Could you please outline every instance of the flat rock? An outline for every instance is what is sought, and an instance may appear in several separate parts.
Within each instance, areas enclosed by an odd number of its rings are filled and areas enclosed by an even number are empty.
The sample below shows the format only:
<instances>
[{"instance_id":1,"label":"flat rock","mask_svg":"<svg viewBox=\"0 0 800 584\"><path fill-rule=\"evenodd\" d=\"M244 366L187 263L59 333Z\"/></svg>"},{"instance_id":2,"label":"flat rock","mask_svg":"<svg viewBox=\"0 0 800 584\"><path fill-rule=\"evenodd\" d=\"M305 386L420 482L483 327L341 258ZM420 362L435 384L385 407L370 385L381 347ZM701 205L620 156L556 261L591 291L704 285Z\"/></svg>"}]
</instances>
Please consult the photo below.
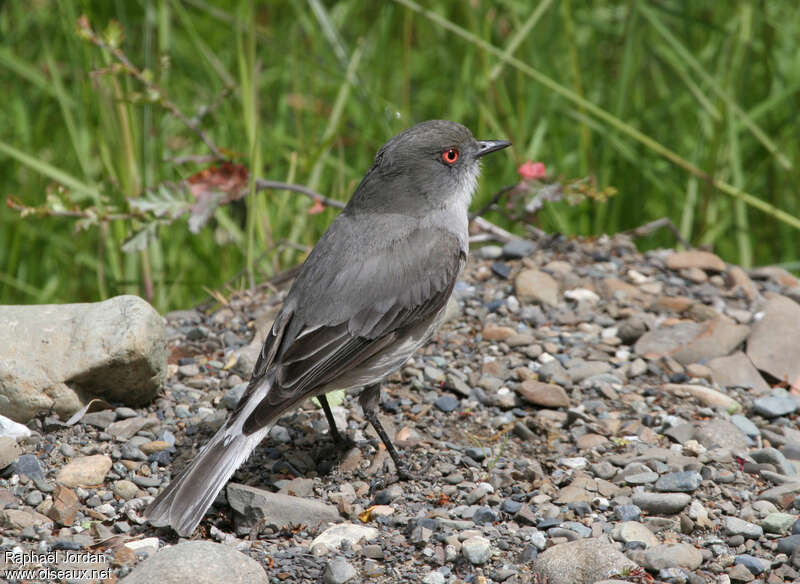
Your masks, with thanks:
<instances>
[{"instance_id":1,"label":"flat rock","mask_svg":"<svg viewBox=\"0 0 800 584\"><path fill-rule=\"evenodd\" d=\"M558 385L546 383L534 380L525 380L516 391L524 401L533 405L544 407L556 408L569 406L569 398L565 390Z\"/></svg>"},{"instance_id":2,"label":"flat rock","mask_svg":"<svg viewBox=\"0 0 800 584\"><path fill-rule=\"evenodd\" d=\"M131 573L120 582L127 584L184 584L190 574L192 582L196 584L217 584L221 582L228 584L267 584L269 580L264 570L258 562L230 546L208 541L189 541L165 548L135 567Z\"/></svg>"},{"instance_id":3,"label":"flat rock","mask_svg":"<svg viewBox=\"0 0 800 584\"><path fill-rule=\"evenodd\" d=\"M551 306L557 306L559 297L559 286L556 280L544 272L533 269L525 269L518 274L515 280L515 291L516 295L521 302L534 302Z\"/></svg>"},{"instance_id":4,"label":"flat rock","mask_svg":"<svg viewBox=\"0 0 800 584\"><path fill-rule=\"evenodd\" d=\"M793 413L798 409L798 403L793 396L789 394L784 390L780 388L772 391L770 395L757 398L753 402L753 411L758 414L767 418L779 417Z\"/></svg>"},{"instance_id":5,"label":"flat rock","mask_svg":"<svg viewBox=\"0 0 800 584\"><path fill-rule=\"evenodd\" d=\"M709 449L716 448L721 448L731 450L739 450L746 451L749 445L746 437L738 427L730 421L723 419L713 419L696 425L693 437L705 447Z\"/></svg>"},{"instance_id":6,"label":"flat rock","mask_svg":"<svg viewBox=\"0 0 800 584\"><path fill-rule=\"evenodd\" d=\"M660 543L657 537L644 525L636 521L623 521L614 526L612 533L612 537L617 541L624 543L635 541L643 542L647 548L659 545Z\"/></svg>"},{"instance_id":7,"label":"flat rock","mask_svg":"<svg viewBox=\"0 0 800 584\"><path fill-rule=\"evenodd\" d=\"M54 305L0 306L0 330L4 331L0 344L0 412L19 422L26 422L42 411L55 411L64 420L77 411L92 398L97 397L134 406L144 405L152 399L165 380L167 368L166 331L162 318L147 302L136 296L125 295L94 303Z\"/></svg>"},{"instance_id":8,"label":"flat rock","mask_svg":"<svg viewBox=\"0 0 800 584\"><path fill-rule=\"evenodd\" d=\"M351 546L359 543L363 541L371 541L378 537L379 532L376 528L367 526L350 523L343 523L329 527L319 535L311 542L310 549L319 555L322 552L328 553L338 550L342 543L347 539ZM326 546L323 550L318 546Z\"/></svg>"},{"instance_id":9,"label":"flat rock","mask_svg":"<svg viewBox=\"0 0 800 584\"><path fill-rule=\"evenodd\" d=\"M55 481L60 484L68 487L89 486L95 485L103 483L105 477L112 465L112 460L108 455L97 455L74 458L58 471Z\"/></svg>"},{"instance_id":10,"label":"flat rock","mask_svg":"<svg viewBox=\"0 0 800 584\"><path fill-rule=\"evenodd\" d=\"M698 400L704 405L716 408L720 408L731 413L742 410L742 408L739 402L723 393L706 386L690 384L665 384L660 387L662 391L675 395L690 395Z\"/></svg>"},{"instance_id":11,"label":"flat rock","mask_svg":"<svg viewBox=\"0 0 800 584\"><path fill-rule=\"evenodd\" d=\"M636 567L634 563L621 553L614 544L599 538L587 538L555 545L542 552L533 563L533 572L549 584L571 584L587 582L594 582L616 576Z\"/></svg>"},{"instance_id":12,"label":"flat rock","mask_svg":"<svg viewBox=\"0 0 800 584\"><path fill-rule=\"evenodd\" d=\"M744 341L750 331L747 325L738 325L726 317L719 316L702 322L681 322L672 326L663 326L642 335L634 345L634 349L637 354L657 358L668 356L685 365L728 355Z\"/></svg>"},{"instance_id":13,"label":"flat rock","mask_svg":"<svg viewBox=\"0 0 800 584\"><path fill-rule=\"evenodd\" d=\"M640 492L633 495L633 504L652 514L677 514L687 506L691 500L691 495L684 493L662 493Z\"/></svg>"},{"instance_id":14,"label":"flat rock","mask_svg":"<svg viewBox=\"0 0 800 584\"><path fill-rule=\"evenodd\" d=\"M741 535L747 538L753 539L757 539L763 535L763 530L761 526L757 525L736 517L725 517L724 521L726 533L730 535Z\"/></svg>"},{"instance_id":15,"label":"flat rock","mask_svg":"<svg viewBox=\"0 0 800 584\"><path fill-rule=\"evenodd\" d=\"M703 559L701 552L696 548L690 544L684 543L676 543L674 544L663 544L655 546L645 551L643 555L644 566L653 571L672 568L684 568L690 570L695 570L701 566Z\"/></svg>"},{"instance_id":16,"label":"flat rock","mask_svg":"<svg viewBox=\"0 0 800 584\"><path fill-rule=\"evenodd\" d=\"M800 361L797 357L797 349L800 345L800 305L787 297L776 295L765 304L763 318L753 324L752 331L747 342L747 354L757 368L768 373L779 380L788 382L792 386L800 388Z\"/></svg>"},{"instance_id":17,"label":"flat rock","mask_svg":"<svg viewBox=\"0 0 800 584\"><path fill-rule=\"evenodd\" d=\"M271 492L251 486L234 483L229 483L227 487L227 494L228 502L233 509L250 520L264 520L265 525L274 525L279 527L299 525L312 526L341 521L337 508L313 499L309 499Z\"/></svg>"},{"instance_id":18,"label":"flat rock","mask_svg":"<svg viewBox=\"0 0 800 584\"><path fill-rule=\"evenodd\" d=\"M667 267L673 270L680 270L694 268L718 272L725 272L725 262L718 256L710 252L698 250L688 250L673 253L667 257L666 262Z\"/></svg>"},{"instance_id":19,"label":"flat rock","mask_svg":"<svg viewBox=\"0 0 800 584\"><path fill-rule=\"evenodd\" d=\"M48 526L52 527L53 521L49 518L31 509L6 509L0 511L0 526L9 529L21 530L27 527L44 527Z\"/></svg>"},{"instance_id":20,"label":"flat rock","mask_svg":"<svg viewBox=\"0 0 800 584\"><path fill-rule=\"evenodd\" d=\"M748 356L743 351L738 351L730 355L716 358L706 363L712 373L712 380L721 387L738 386L751 388L758 395L769 392L769 386L758 371Z\"/></svg>"}]
</instances>

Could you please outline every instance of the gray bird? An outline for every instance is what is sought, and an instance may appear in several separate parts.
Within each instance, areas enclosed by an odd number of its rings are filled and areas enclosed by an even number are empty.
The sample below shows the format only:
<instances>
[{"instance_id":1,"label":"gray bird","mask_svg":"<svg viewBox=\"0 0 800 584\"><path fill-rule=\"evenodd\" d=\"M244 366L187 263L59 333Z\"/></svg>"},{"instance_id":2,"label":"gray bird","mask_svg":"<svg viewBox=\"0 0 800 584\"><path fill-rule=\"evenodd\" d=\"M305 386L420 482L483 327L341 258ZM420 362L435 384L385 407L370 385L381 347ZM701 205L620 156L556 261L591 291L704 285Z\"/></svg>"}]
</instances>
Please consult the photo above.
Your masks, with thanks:
<instances>
[{"instance_id":1,"label":"gray bird","mask_svg":"<svg viewBox=\"0 0 800 584\"><path fill-rule=\"evenodd\" d=\"M345 442L338 432L325 393L337 389L355 389L365 415L386 446L401 479L410 476L376 416L381 381L404 364L418 348L426 342L441 323L449 297L468 255L468 208L477 183L481 157L511 145L505 141L477 141L466 127L450 121L432 120L415 125L389 140L378 152L371 167L344 208L313 249L300 270L266 338L247 389L228 421L144 512L152 525L170 525L182 537L191 534L224 485L281 416L314 395L322 404L334 441Z\"/></svg>"}]
</instances>

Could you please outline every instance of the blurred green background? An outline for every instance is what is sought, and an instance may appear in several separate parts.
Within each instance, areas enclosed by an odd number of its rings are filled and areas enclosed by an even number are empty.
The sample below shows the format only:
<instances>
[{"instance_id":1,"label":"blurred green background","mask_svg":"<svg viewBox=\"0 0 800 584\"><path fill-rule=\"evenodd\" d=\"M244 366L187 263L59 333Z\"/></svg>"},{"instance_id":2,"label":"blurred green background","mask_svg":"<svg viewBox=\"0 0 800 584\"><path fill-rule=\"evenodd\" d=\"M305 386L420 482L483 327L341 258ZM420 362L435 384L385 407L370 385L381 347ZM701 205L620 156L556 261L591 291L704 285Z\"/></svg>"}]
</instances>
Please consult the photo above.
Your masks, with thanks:
<instances>
[{"instance_id":1,"label":"blurred green background","mask_svg":"<svg viewBox=\"0 0 800 584\"><path fill-rule=\"evenodd\" d=\"M125 218L77 231L74 217L26 217L4 204L9 195L30 206L41 205L49 194L67 192L81 209L127 211L127 200L139 198L165 181L180 181L209 165L186 157L210 154L204 143L164 106L164 95L258 177L304 184L336 199L346 200L385 139L418 121L440 117L463 122L480 138L509 138L515 145L486 163L475 210L499 188L519 181L516 168L527 159L543 161L553 176L596 178L598 188L615 187L619 193L607 202L548 203L536 221L542 229L585 235L617 232L668 216L693 245L709 245L726 260L749 266L777 263L796 270L800 259L800 146L797 113L800 108L800 13L794 0L702 1L455 0L417 4L411 1L208 2L203 0L59 1L0 2L0 82L4 92L0 132L0 303L85 302L125 292L146 296L161 310L186 307L206 298L208 288L226 294L299 262L337 212L308 213L314 202L298 193L265 190L217 210L212 223L195 235L184 218L159 229L157 240L144 251L123 254L120 247L143 223ZM82 14L99 37L118 45L132 64L164 91L156 95L118 65L119 59L78 34L76 24ZM665 231L639 241L642 247L674 246L675 238ZM520 234L525 230L494 210L486 217Z\"/></svg>"}]
</instances>

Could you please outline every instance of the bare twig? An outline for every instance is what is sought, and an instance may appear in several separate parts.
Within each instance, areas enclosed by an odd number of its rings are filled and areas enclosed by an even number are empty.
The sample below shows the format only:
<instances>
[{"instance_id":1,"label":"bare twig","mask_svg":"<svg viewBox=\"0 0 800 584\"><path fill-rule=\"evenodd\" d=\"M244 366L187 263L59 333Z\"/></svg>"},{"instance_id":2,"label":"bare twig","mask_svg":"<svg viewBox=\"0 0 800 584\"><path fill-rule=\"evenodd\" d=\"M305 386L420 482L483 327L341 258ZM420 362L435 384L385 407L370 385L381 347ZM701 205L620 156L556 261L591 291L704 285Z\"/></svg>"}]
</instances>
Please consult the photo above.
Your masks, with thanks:
<instances>
[{"instance_id":1,"label":"bare twig","mask_svg":"<svg viewBox=\"0 0 800 584\"><path fill-rule=\"evenodd\" d=\"M508 242L523 239L516 235L515 235L491 222L482 217L475 217L473 221L474 224L481 229L493 235L497 241Z\"/></svg>"},{"instance_id":2,"label":"bare twig","mask_svg":"<svg viewBox=\"0 0 800 584\"><path fill-rule=\"evenodd\" d=\"M678 229L669 218L664 217L647 223L643 225L625 232L633 237L644 237L661 228L667 228L675 237L681 245L688 249L692 248L691 244L684 239Z\"/></svg>"},{"instance_id":3,"label":"bare twig","mask_svg":"<svg viewBox=\"0 0 800 584\"><path fill-rule=\"evenodd\" d=\"M320 202L326 206L342 209L347 205L344 202L329 198L309 188L302 185L262 179L256 179L256 186L258 190L274 189L277 190L287 190L303 194L316 201Z\"/></svg>"},{"instance_id":4,"label":"bare twig","mask_svg":"<svg viewBox=\"0 0 800 584\"><path fill-rule=\"evenodd\" d=\"M119 61L126 71L146 87L148 91L158 96L158 101L171 113L198 136L202 140L217 159L222 160L227 159L216 145L200 127L197 123L187 117L168 97L165 91L132 63L121 49L110 45L97 35L92 28L87 17L83 15L77 21L78 28L83 37L113 56Z\"/></svg>"},{"instance_id":5,"label":"bare twig","mask_svg":"<svg viewBox=\"0 0 800 584\"><path fill-rule=\"evenodd\" d=\"M498 190L486 204L479 210L473 213L469 217L469 219L472 220L485 214L491 207L495 205L504 194L510 191L518 185L516 184L512 185L509 185Z\"/></svg>"}]
</instances>

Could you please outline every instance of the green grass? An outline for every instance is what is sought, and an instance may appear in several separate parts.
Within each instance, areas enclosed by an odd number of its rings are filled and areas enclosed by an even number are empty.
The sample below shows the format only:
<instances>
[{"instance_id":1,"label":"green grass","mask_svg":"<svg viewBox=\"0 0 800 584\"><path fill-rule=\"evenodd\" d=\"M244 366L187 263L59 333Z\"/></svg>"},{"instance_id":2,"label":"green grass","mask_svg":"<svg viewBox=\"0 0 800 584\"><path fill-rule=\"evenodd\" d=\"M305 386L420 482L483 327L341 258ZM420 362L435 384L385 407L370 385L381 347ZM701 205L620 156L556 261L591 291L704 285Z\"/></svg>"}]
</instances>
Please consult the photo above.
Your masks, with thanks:
<instances>
[{"instance_id":1,"label":"green grass","mask_svg":"<svg viewBox=\"0 0 800 584\"><path fill-rule=\"evenodd\" d=\"M0 205L0 303L91 301L126 292L148 297L162 311L203 300L206 289L242 288L300 261L337 212L333 209L310 216L311 200L296 193L254 190L257 177L299 183L346 201L378 148L389 137L415 122L440 117L466 123L478 137L512 139L514 146L486 163L476 209L501 187L517 181L516 167L527 159L542 160L551 173L568 178L595 175L599 188L614 186L620 193L606 203L552 204L537 218L539 228L585 235L622 231L667 216L694 245L709 245L726 260L746 265L783 264L796 269L800 256L800 144L795 119L800 100L800 14L791 0L726 2L529 0L416 2L410 1L208 2L204 0L146 0L118 3L67 0L56 3L3 3L0 7L0 81L4 90L4 115L0 117L0 197L15 196L29 206L64 188L80 206L126 209L126 198L137 198L164 181L179 181L207 165L175 162L176 158L210 153L203 141L130 75L115 70L118 60L76 34L76 21L85 13L95 32L124 33L120 46L136 68L144 70L186 116L197 120L210 139L252 169L251 192L244 200L217 210L214 221L198 234L190 233L184 219L161 229L153 246L128 255L119 248L143 224L128 219L76 232L74 218L20 218L17 212ZM642 247L675 244L666 232L641 240ZM521 234L525 226L509 224L500 212L487 217Z\"/></svg>"}]
</instances>

